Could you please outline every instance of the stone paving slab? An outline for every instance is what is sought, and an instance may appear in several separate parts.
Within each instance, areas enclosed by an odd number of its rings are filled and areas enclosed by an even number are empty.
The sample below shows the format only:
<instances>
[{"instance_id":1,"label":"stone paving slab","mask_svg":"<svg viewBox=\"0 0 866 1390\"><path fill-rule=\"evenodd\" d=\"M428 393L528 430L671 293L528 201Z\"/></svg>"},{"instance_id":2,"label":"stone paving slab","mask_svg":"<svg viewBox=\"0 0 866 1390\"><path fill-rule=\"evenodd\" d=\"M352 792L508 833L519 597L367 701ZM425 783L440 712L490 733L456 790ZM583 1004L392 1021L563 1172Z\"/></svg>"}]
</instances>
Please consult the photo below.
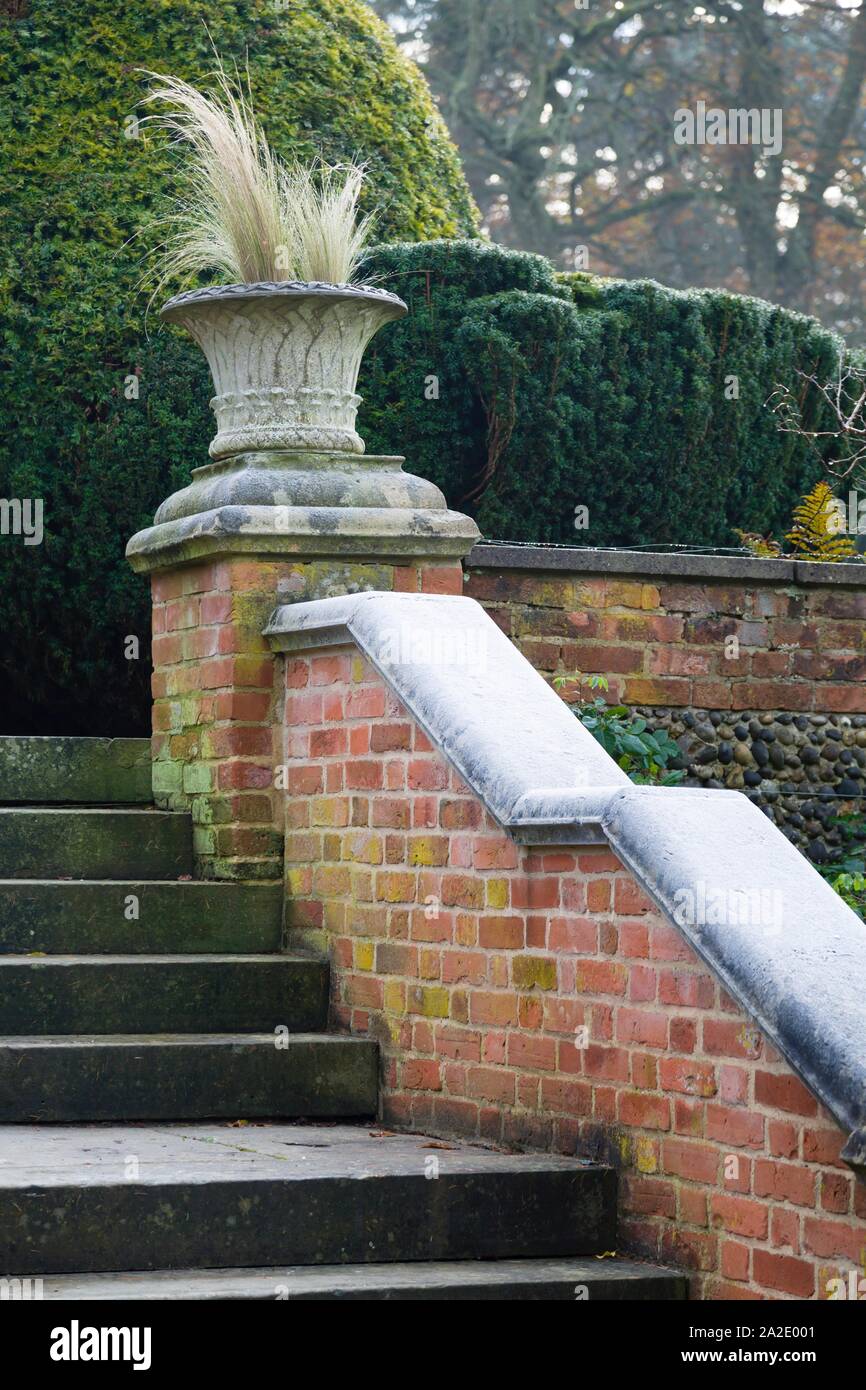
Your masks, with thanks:
<instances>
[{"instance_id":1,"label":"stone paving slab","mask_svg":"<svg viewBox=\"0 0 866 1390\"><path fill-rule=\"evenodd\" d=\"M13 1187L64 1187L74 1184L129 1184L117 1155L135 1151L142 1183L234 1181L271 1178L282 1179L375 1177L423 1172L425 1159L435 1153L442 1173L567 1172L595 1166L580 1159L541 1154L509 1154L474 1145L378 1130L375 1126L275 1124L231 1128L223 1124L108 1125L49 1127L31 1126L0 1127L0 1191ZM50 1040L30 1039L34 1042L50 1045Z\"/></svg>"},{"instance_id":2,"label":"stone paving slab","mask_svg":"<svg viewBox=\"0 0 866 1390\"><path fill-rule=\"evenodd\" d=\"M199 1300L203 1301L242 1300L296 1301L331 1300L448 1301L488 1300L505 1301L575 1301L580 1295L590 1301L619 1301L684 1299L688 1283L682 1273L636 1261L590 1257L562 1260L445 1261L343 1266L298 1266L261 1269L204 1270L147 1273L138 1272L44 1278L42 1296L47 1301Z\"/></svg>"}]
</instances>

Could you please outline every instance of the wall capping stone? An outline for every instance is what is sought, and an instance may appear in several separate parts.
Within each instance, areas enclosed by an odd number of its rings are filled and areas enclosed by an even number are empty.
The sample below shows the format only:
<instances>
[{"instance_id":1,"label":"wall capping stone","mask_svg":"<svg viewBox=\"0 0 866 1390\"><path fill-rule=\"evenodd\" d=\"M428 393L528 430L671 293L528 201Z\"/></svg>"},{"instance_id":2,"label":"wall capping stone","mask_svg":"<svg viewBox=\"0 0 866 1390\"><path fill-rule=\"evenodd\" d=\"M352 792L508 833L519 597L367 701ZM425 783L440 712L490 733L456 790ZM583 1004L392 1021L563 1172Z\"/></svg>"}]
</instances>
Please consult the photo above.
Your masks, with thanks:
<instances>
[{"instance_id":1,"label":"wall capping stone","mask_svg":"<svg viewBox=\"0 0 866 1390\"><path fill-rule=\"evenodd\" d=\"M631 785L628 778L475 601L461 596L369 593L284 605L275 611L263 632L273 650L289 652L354 642L389 684L458 773L473 788L500 825L511 829L523 843L597 843L602 839L599 816L610 795L618 788ZM515 729L532 735L519 741L519 756L512 757ZM490 717L494 691L497 717Z\"/></svg>"},{"instance_id":2,"label":"wall capping stone","mask_svg":"<svg viewBox=\"0 0 866 1390\"><path fill-rule=\"evenodd\" d=\"M472 544L477 530L473 521L442 506L430 505L429 500L424 507L400 506L385 500L381 506L322 506L265 504L223 505L158 522L132 536L125 553L135 573L147 574L232 556L245 556L263 561L329 558L361 562L459 559ZM193 506L202 478L162 505L167 508L188 493ZM363 481L372 494L378 479L373 459ZM399 473L400 482L410 486L412 477ZM386 481L390 484L394 470L386 470Z\"/></svg>"},{"instance_id":3,"label":"wall capping stone","mask_svg":"<svg viewBox=\"0 0 866 1390\"><path fill-rule=\"evenodd\" d=\"M699 578L724 581L749 581L816 586L866 587L866 566L858 563L815 563L784 559L764 559L748 556L728 556L570 547L556 547L484 542L473 547L464 560L465 569L502 568L530 571L546 570L558 573L624 574L650 578Z\"/></svg>"},{"instance_id":4,"label":"wall capping stone","mask_svg":"<svg viewBox=\"0 0 866 1390\"><path fill-rule=\"evenodd\" d=\"M860 1173L866 1172L866 1058L862 980L866 978L866 933L862 922L765 816L738 792L634 786L480 607L467 597L371 593L281 606L263 630L274 651L295 652L353 641L501 826L520 838L522 831L547 832L549 843L587 843L569 838L569 830L603 836L650 897L850 1135L843 1157ZM756 893L767 921L752 920Z\"/></svg>"}]
</instances>

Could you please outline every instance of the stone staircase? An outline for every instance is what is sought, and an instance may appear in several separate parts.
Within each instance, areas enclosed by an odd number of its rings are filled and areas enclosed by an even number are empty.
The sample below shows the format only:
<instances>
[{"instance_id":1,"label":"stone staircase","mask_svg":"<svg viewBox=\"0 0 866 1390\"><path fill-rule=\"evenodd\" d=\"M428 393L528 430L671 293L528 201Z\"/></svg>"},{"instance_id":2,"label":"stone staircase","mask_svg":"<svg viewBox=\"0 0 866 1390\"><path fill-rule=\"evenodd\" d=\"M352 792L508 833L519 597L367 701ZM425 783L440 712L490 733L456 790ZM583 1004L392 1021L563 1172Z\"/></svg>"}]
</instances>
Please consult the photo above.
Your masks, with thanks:
<instances>
[{"instance_id":1,"label":"stone staircase","mask_svg":"<svg viewBox=\"0 0 866 1390\"><path fill-rule=\"evenodd\" d=\"M674 1272L607 1256L616 1246L616 1179L612 1169L547 1155L515 1155L377 1130L377 1055L374 1041L327 1033L327 964L282 948L280 886L193 881L191 818L151 807L148 740L0 738L0 1278L39 1277L48 1299L672 1299L685 1297L685 1279Z\"/></svg>"}]
</instances>

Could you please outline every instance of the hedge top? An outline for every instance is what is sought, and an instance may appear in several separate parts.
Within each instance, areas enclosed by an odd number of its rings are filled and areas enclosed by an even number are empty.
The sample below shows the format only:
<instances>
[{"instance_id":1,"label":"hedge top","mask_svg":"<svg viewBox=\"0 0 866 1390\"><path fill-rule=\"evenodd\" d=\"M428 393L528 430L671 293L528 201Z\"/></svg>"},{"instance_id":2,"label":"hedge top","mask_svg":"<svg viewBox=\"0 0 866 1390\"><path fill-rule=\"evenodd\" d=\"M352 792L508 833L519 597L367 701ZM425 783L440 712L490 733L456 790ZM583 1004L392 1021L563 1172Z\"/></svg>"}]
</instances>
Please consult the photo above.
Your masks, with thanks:
<instances>
[{"instance_id":1,"label":"hedge top","mask_svg":"<svg viewBox=\"0 0 866 1390\"><path fill-rule=\"evenodd\" d=\"M304 161L320 156L331 162L356 156L367 163L366 210L376 209L379 237L474 235L477 215L454 149L420 72L404 57L386 26L359 0L294 0L283 9L270 0L237 0L208 9L206 30L199 0L147 0L121 7L112 0L33 0L21 18L2 17L3 52L0 58L0 126L9 202L15 207L6 236L11 273L0 290L4 298L19 284L57 315L102 315L102 305L82 303L90 281L127 311L141 273L141 249L126 244L140 226L157 221L178 189L177 176L182 153L139 121L147 83L140 69L172 72L208 90L215 63L213 48L243 72L248 60L256 110L276 154Z\"/></svg>"}]
</instances>

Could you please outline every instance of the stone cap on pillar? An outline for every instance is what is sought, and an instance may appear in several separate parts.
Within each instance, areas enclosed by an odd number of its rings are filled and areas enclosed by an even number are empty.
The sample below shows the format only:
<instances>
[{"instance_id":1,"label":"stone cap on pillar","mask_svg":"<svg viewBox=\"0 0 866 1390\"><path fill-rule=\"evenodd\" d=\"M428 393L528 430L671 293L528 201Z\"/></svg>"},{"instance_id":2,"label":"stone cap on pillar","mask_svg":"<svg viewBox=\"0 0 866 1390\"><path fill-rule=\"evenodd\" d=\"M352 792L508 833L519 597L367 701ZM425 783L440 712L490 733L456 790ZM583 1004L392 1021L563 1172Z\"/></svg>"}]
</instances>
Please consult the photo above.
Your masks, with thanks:
<instances>
[{"instance_id":1,"label":"stone cap on pillar","mask_svg":"<svg viewBox=\"0 0 866 1390\"><path fill-rule=\"evenodd\" d=\"M166 500L157 511L153 525L131 537L126 555L136 572L147 573L164 568L237 554L310 558L334 557L392 561L460 559L479 539L478 527L469 517L449 509L441 491L431 482L402 472L402 458L299 452L253 453L194 469L192 483Z\"/></svg>"}]
</instances>

